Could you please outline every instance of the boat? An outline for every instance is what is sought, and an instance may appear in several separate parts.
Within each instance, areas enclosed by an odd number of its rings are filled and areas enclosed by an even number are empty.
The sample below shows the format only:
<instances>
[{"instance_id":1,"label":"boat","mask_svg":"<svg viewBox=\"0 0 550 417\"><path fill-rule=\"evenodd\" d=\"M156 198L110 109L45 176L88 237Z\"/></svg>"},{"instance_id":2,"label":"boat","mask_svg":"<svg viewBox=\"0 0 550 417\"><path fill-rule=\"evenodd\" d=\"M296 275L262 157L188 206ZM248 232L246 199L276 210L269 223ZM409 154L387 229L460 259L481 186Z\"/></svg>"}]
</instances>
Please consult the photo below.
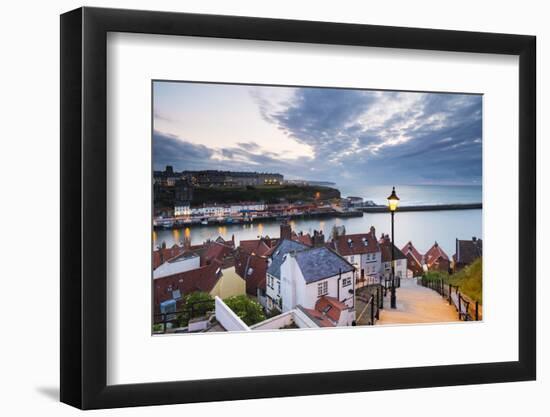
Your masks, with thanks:
<instances>
[{"instance_id":1,"label":"boat","mask_svg":"<svg viewBox=\"0 0 550 417\"><path fill-rule=\"evenodd\" d=\"M202 224L200 225L208 225L208 220L209 219L206 218L202 219L200 223Z\"/></svg>"}]
</instances>

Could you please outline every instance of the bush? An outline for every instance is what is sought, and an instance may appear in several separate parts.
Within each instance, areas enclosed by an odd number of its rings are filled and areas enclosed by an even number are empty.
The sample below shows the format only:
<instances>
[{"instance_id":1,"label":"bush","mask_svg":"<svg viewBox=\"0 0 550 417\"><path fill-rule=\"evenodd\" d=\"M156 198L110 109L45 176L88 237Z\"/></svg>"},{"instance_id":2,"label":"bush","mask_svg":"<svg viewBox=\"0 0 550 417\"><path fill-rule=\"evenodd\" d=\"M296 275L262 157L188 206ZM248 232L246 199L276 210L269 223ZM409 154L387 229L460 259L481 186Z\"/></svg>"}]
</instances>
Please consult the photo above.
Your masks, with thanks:
<instances>
[{"instance_id":1,"label":"bush","mask_svg":"<svg viewBox=\"0 0 550 417\"><path fill-rule=\"evenodd\" d=\"M444 283L453 285L459 287L460 291L469 297L474 301L482 302L482 259L479 258L455 274L450 275L446 273L435 271L426 272L423 277L429 281L436 281L442 279Z\"/></svg>"},{"instance_id":2,"label":"bush","mask_svg":"<svg viewBox=\"0 0 550 417\"><path fill-rule=\"evenodd\" d=\"M207 312L212 310L214 305L214 300L210 294L205 292L193 292L185 296L181 308L184 312L179 314L178 319L180 326L187 326L190 319L193 318L204 316Z\"/></svg>"},{"instance_id":3,"label":"bush","mask_svg":"<svg viewBox=\"0 0 550 417\"><path fill-rule=\"evenodd\" d=\"M265 320L266 318L261 305L257 302L249 298L245 295L236 295L223 300L226 305L242 320L249 326L260 322Z\"/></svg>"}]
</instances>

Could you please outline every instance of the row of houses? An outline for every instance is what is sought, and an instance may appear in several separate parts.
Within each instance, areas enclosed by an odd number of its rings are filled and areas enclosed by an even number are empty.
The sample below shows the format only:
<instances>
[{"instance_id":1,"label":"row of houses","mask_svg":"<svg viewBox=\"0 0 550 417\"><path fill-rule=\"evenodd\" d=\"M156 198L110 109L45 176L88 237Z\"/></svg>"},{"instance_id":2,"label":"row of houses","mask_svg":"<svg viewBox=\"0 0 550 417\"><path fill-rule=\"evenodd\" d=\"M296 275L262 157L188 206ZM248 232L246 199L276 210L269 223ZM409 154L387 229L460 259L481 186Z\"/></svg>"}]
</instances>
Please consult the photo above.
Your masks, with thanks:
<instances>
[{"instance_id":1,"label":"row of houses","mask_svg":"<svg viewBox=\"0 0 550 417\"><path fill-rule=\"evenodd\" d=\"M178 217L182 216L186 217L190 216L207 217L222 217L237 216L243 213L266 211L266 204L262 202L241 202L233 204L213 204L196 207L191 207L189 202L184 202L176 202L174 208L174 216Z\"/></svg>"},{"instance_id":2,"label":"row of houses","mask_svg":"<svg viewBox=\"0 0 550 417\"><path fill-rule=\"evenodd\" d=\"M478 258L482 256L482 240L475 237L470 240L464 240L456 239L455 248L455 254L450 258L436 241L429 250L423 256L415 247L411 240L403 247L402 252L405 256L407 261L408 276L419 276L428 271L436 271L453 273L470 264Z\"/></svg>"},{"instance_id":3,"label":"row of houses","mask_svg":"<svg viewBox=\"0 0 550 417\"><path fill-rule=\"evenodd\" d=\"M421 255L410 241L402 250L393 245L387 233L377 237L375 228L371 227L368 233L356 234L343 234L326 241L322 231L315 231L311 234L295 233L288 223L282 223L278 239L264 236L251 240L242 240L236 247L234 237L227 241L220 237L214 241L208 241L201 245L191 246L188 241L183 247L175 245L171 248L159 248L153 255L153 273L155 312L160 313L179 308L184 295L197 291L205 292L220 299L216 306L223 311L223 299L235 295L246 294L258 302L270 316L301 317L319 327L346 326L355 324L355 296L357 288L390 279L392 252L395 262L395 275L401 278L417 276L428 270L448 270L451 266L449 258L436 242L425 255ZM481 256L481 240L474 239L470 241L457 241L457 252L453 258L453 266L471 263L473 257Z\"/></svg>"}]
</instances>

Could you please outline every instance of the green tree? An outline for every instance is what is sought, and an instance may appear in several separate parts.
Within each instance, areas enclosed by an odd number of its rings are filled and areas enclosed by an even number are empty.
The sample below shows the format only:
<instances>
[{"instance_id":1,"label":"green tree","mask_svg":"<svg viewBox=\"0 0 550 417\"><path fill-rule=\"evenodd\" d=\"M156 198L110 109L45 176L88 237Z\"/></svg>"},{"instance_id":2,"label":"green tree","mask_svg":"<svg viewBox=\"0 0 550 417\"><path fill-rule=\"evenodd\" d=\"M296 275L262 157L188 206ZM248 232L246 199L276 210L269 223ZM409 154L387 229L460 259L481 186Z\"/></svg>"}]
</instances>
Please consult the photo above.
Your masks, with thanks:
<instances>
[{"instance_id":1,"label":"green tree","mask_svg":"<svg viewBox=\"0 0 550 417\"><path fill-rule=\"evenodd\" d=\"M245 295L236 295L223 300L226 305L249 326L260 322L266 319L265 315L261 306L259 303L251 299Z\"/></svg>"},{"instance_id":2,"label":"green tree","mask_svg":"<svg viewBox=\"0 0 550 417\"><path fill-rule=\"evenodd\" d=\"M188 294L184 297L181 309L184 312L179 314L178 319L181 326L187 326L190 319L203 316L209 311L212 311L214 304L214 300L210 294L205 292L195 292Z\"/></svg>"}]
</instances>

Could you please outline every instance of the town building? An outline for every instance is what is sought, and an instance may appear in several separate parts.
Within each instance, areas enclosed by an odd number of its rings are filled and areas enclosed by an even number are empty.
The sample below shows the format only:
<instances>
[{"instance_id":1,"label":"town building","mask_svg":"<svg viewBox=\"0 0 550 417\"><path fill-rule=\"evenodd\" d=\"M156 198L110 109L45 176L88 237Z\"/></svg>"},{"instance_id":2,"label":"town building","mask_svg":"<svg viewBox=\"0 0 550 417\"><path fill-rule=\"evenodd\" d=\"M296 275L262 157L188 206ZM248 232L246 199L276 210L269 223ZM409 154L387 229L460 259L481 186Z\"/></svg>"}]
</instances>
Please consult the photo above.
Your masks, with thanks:
<instances>
[{"instance_id":1,"label":"town building","mask_svg":"<svg viewBox=\"0 0 550 417\"><path fill-rule=\"evenodd\" d=\"M217 296L223 299L232 296L245 294L246 290L245 282L235 271L234 267L223 269L221 262L215 261L207 265L198 268L175 274L158 278L153 280L154 294L154 309L156 314L166 312L166 306L174 307L170 311L177 311L181 309L181 305L185 296L194 292L206 292L214 297Z\"/></svg>"},{"instance_id":2,"label":"town building","mask_svg":"<svg viewBox=\"0 0 550 417\"><path fill-rule=\"evenodd\" d=\"M229 171L206 170L202 171L182 171L181 176L189 179L194 185L202 187L236 187L251 186L274 185L278 185L283 183L284 179L283 175L275 173L241 172Z\"/></svg>"},{"instance_id":3,"label":"town building","mask_svg":"<svg viewBox=\"0 0 550 417\"><path fill-rule=\"evenodd\" d=\"M273 248L275 248L279 241L279 239L273 239L268 236L257 239L249 240L241 240L239 243L239 252L248 254L249 255L253 254L261 256L266 256L272 252Z\"/></svg>"},{"instance_id":4,"label":"town building","mask_svg":"<svg viewBox=\"0 0 550 417\"><path fill-rule=\"evenodd\" d=\"M188 217L192 214L189 202L187 201L176 201L174 207L174 212L173 212L175 217Z\"/></svg>"},{"instance_id":5,"label":"town building","mask_svg":"<svg viewBox=\"0 0 550 417\"><path fill-rule=\"evenodd\" d=\"M186 252L184 251L178 255L169 259L154 269L153 274L153 278L156 279L199 268L201 265L200 256L192 252Z\"/></svg>"},{"instance_id":6,"label":"town building","mask_svg":"<svg viewBox=\"0 0 550 417\"><path fill-rule=\"evenodd\" d=\"M266 277L268 265L268 258L254 253L250 254L243 251L238 254L235 264L235 269L238 275L244 279L246 286L246 293L257 300L263 308L267 310Z\"/></svg>"},{"instance_id":7,"label":"town building","mask_svg":"<svg viewBox=\"0 0 550 417\"><path fill-rule=\"evenodd\" d=\"M322 311L328 307L341 310L342 317L336 321L350 326L355 319L355 268L342 257L325 247L296 250L290 250L283 257L280 266L280 280L268 280L267 287L277 290L278 301L274 306L281 311L285 312L300 306L305 309L315 310L320 307ZM321 297L326 297L326 301L319 304Z\"/></svg>"},{"instance_id":8,"label":"town building","mask_svg":"<svg viewBox=\"0 0 550 417\"><path fill-rule=\"evenodd\" d=\"M358 270L357 285L359 287L370 284L379 282L380 276L382 258L380 246L376 238L375 228L371 227L369 233L357 234L345 234L336 236L327 246L335 251L339 255L343 257L351 264Z\"/></svg>"},{"instance_id":9,"label":"town building","mask_svg":"<svg viewBox=\"0 0 550 417\"><path fill-rule=\"evenodd\" d=\"M281 235L281 239L279 243L275 248L269 260L268 268L266 274L267 283L266 287L267 305L267 309L270 310L277 308L278 310L282 310L281 292L281 266L287 254L291 252L296 252L308 249L310 248L303 244L288 239ZM285 228L281 227L282 233L287 230Z\"/></svg>"},{"instance_id":10,"label":"town building","mask_svg":"<svg viewBox=\"0 0 550 417\"><path fill-rule=\"evenodd\" d=\"M175 186L177 180L182 177L175 172L174 173L173 166L167 165L164 171L154 171L153 176L153 183L162 186L171 187Z\"/></svg>"},{"instance_id":11,"label":"town building","mask_svg":"<svg viewBox=\"0 0 550 417\"><path fill-rule=\"evenodd\" d=\"M430 271L449 272L451 264L448 256L439 245L436 241L432 246L426 253L424 256L424 260L425 268Z\"/></svg>"},{"instance_id":12,"label":"town building","mask_svg":"<svg viewBox=\"0 0 550 417\"><path fill-rule=\"evenodd\" d=\"M423 265L423 256L415 247L410 240L401 250L407 258L407 277L417 277L422 276L424 272Z\"/></svg>"},{"instance_id":13,"label":"town building","mask_svg":"<svg viewBox=\"0 0 550 417\"><path fill-rule=\"evenodd\" d=\"M153 269L155 269L165 262L183 253L185 249L184 247L175 244L169 248L163 243L157 250L153 251L153 258L152 263Z\"/></svg>"},{"instance_id":14,"label":"town building","mask_svg":"<svg viewBox=\"0 0 550 417\"><path fill-rule=\"evenodd\" d=\"M223 240L220 236L217 240L213 241L208 241L204 243L204 248L203 252L201 256L201 264L203 265L208 264L214 261L218 261L224 265L224 267L234 265L235 248L233 240L227 241Z\"/></svg>"},{"instance_id":15,"label":"town building","mask_svg":"<svg viewBox=\"0 0 550 417\"><path fill-rule=\"evenodd\" d=\"M475 261L478 258L482 257L482 239L479 239L474 236L471 240L462 240L456 239L456 251L453 257L453 271L459 271L459 270Z\"/></svg>"},{"instance_id":16,"label":"town building","mask_svg":"<svg viewBox=\"0 0 550 417\"><path fill-rule=\"evenodd\" d=\"M395 264L395 277L400 279L407 277L407 258L401 250L391 243L389 235L382 235L379 241L381 252L381 277L383 280L387 280L391 278L392 246L394 251L393 255Z\"/></svg>"}]
</instances>

